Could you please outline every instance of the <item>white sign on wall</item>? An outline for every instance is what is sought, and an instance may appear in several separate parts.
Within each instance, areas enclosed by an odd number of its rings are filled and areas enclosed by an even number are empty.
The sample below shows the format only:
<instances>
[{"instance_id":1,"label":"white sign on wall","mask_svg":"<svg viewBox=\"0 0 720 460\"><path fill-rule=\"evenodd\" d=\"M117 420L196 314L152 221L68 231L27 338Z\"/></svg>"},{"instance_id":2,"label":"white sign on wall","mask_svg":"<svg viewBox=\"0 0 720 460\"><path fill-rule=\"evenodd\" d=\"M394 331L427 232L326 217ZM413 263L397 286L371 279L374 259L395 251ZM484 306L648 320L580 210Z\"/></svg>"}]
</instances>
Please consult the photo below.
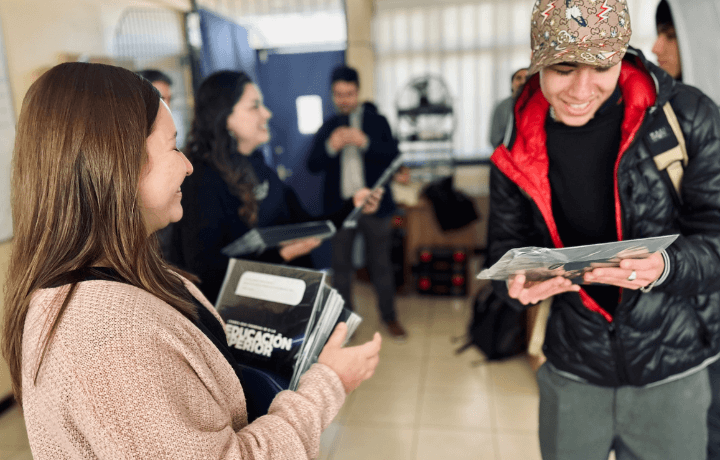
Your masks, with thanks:
<instances>
[{"instance_id":1,"label":"white sign on wall","mask_svg":"<svg viewBox=\"0 0 720 460\"><path fill-rule=\"evenodd\" d=\"M0 242L8 240L12 237L12 224L10 200L11 161L15 135L15 118L12 101L12 95L9 78L2 27L0 23Z\"/></svg>"},{"instance_id":2,"label":"white sign on wall","mask_svg":"<svg viewBox=\"0 0 720 460\"><path fill-rule=\"evenodd\" d=\"M323 121L322 98L318 95L306 95L296 98L296 104L298 123L298 129L301 134L308 135L314 135L322 125Z\"/></svg>"}]
</instances>

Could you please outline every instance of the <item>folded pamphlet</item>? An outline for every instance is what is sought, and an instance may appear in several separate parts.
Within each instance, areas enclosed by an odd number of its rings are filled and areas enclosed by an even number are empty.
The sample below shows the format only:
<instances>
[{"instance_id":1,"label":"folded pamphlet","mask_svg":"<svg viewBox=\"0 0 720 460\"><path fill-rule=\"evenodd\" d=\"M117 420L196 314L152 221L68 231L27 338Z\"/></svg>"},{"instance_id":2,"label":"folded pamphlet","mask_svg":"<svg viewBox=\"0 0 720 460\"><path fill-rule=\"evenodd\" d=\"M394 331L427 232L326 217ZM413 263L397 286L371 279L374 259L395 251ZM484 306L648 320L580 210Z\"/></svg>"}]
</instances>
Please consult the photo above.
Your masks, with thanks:
<instances>
[{"instance_id":1,"label":"folded pamphlet","mask_svg":"<svg viewBox=\"0 0 720 460\"><path fill-rule=\"evenodd\" d=\"M560 276L570 279L577 284L583 284L583 275L587 272L599 267L617 267L622 259L632 258L639 259L645 258L656 252L668 247L679 235L675 234L666 236L654 237L555 249L535 247L516 248L509 251L491 267L483 270L477 275L477 279L507 280L520 272L525 275L527 281L541 281Z\"/></svg>"},{"instance_id":2,"label":"folded pamphlet","mask_svg":"<svg viewBox=\"0 0 720 460\"><path fill-rule=\"evenodd\" d=\"M393 161L383 172L371 189L373 191L385 186L390 180L395 172L402 166L405 160L404 154L399 154ZM343 222L342 227L345 228L356 228L358 219L359 219L363 208L369 198L369 194L368 197L348 215Z\"/></svg>"},{"instance_id":3,"label":"folded pamphlet","mask_svg":"<svg viewBox=\"0 0 720 460\"><path fill-rule=\"evenodd\" d=\"M228 344L238 364L263 373L274 389L296 389L301 376L316 360L338 322L345 321L348 325L349 338L362 320L357 314L344 309L344 301L337 291L326 284L326 273L321 271L231 258L216 305L216 309L225 322Z\"/></svg>"},{"instance_id":4,"label":"folded pamphlet","mask_svg":"<svg viewBox=\"0 0 720 460\"><path fill-rule=\"evenodd\" d=\"M312 237L322 239L328 238L332 236L336 233L336 226L329 220L324 221L306 222L302 223L251 229L242 236L220 250L223 254L229 257L239 257L248 254L260 254L268 248L278 247L283 244L302 239Z\"/></svg>"}]
</instances>

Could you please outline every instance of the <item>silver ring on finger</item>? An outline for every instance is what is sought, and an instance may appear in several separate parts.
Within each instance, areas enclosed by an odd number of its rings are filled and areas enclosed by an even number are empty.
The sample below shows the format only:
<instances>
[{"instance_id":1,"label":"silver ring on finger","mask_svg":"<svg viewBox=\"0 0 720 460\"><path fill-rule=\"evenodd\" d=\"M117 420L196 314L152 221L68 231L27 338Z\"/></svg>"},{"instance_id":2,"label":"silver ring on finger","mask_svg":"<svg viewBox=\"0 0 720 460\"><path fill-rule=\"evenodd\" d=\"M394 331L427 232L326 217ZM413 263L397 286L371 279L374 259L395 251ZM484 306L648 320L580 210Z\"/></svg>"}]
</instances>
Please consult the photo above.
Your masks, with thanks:
<instances>
[{"instance_id":1,"label":"silver ring on finger","mask_svg":"<svg viewBox=\"0 0 720 460\"><path fill-rule=\"evenodd\" d=\"M629 281L633 281L637 279L637 274L635 270L632 270L631 274L628 276L627 280Z\"/></svg>"}]
</instances>

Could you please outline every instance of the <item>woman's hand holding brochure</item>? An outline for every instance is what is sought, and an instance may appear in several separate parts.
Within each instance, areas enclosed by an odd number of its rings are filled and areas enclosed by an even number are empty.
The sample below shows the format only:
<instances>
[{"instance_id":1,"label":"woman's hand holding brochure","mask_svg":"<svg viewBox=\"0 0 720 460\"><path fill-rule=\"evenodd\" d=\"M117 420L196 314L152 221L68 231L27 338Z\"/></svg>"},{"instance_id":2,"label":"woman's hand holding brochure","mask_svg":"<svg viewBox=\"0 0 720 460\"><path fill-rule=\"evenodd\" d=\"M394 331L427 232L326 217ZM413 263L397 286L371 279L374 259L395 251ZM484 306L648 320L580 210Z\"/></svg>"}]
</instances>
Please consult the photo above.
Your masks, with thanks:
<instances>
[{"instance_id":1,"label":"woman's hand holding brochure","mask_svg":"<svg viewBox=\"0 0 720 460\"><path fill-rule=\"evenodd\" d=\"M381 336L377 331L372 340L358 346L342 348L347 332L347 325L342 321L336 327L318 358L318 362L329 367L338 374L344 386L346 394L350 393L360 385L363 381L368 379L372 376L379 361L379 353L381 346Z\"/></svg>"},{"instance_id":2,"label":"woman's hand holding brochure","mask_svg":"<svg viewBox=\"0 0 720 460\"><path fill-rule=\"evenodd\" d=\"M292 260L298 257L309 253L316 248L322 243L322 240L318 238L303 238L305 239L293 240L288 242L282 243L279 252L280 256L286 261Z\"/></svg>"}]
</instances>

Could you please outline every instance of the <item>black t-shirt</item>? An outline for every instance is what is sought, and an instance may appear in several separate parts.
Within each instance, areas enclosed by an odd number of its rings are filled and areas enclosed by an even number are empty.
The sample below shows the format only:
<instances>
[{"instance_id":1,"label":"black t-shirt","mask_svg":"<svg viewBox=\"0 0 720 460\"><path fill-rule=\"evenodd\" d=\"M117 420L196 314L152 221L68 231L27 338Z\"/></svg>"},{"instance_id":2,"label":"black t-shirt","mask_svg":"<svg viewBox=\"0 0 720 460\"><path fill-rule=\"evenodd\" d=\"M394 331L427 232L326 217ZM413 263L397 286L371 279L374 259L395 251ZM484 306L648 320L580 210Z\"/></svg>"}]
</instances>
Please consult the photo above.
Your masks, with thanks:
<instances>
[{"instance_id":1,"label":"black t-shirt","mask_svg":"<svg viewBox=\"0 0 720 460\"><path fill-rule=\"evenodd\" d=\"M615 216L614 169L620 147L623 110L619 91L617 91L585 126L573 127L554 121L549 115L545 125L547 136L547 150L549 158L549 168L548 175L551 189L553 214L561 240L566 247L618 241ZM613 314L619 300L619 288L605 285L586 285L584 290L608 313Z\"/></svg>"}]
</instances>

